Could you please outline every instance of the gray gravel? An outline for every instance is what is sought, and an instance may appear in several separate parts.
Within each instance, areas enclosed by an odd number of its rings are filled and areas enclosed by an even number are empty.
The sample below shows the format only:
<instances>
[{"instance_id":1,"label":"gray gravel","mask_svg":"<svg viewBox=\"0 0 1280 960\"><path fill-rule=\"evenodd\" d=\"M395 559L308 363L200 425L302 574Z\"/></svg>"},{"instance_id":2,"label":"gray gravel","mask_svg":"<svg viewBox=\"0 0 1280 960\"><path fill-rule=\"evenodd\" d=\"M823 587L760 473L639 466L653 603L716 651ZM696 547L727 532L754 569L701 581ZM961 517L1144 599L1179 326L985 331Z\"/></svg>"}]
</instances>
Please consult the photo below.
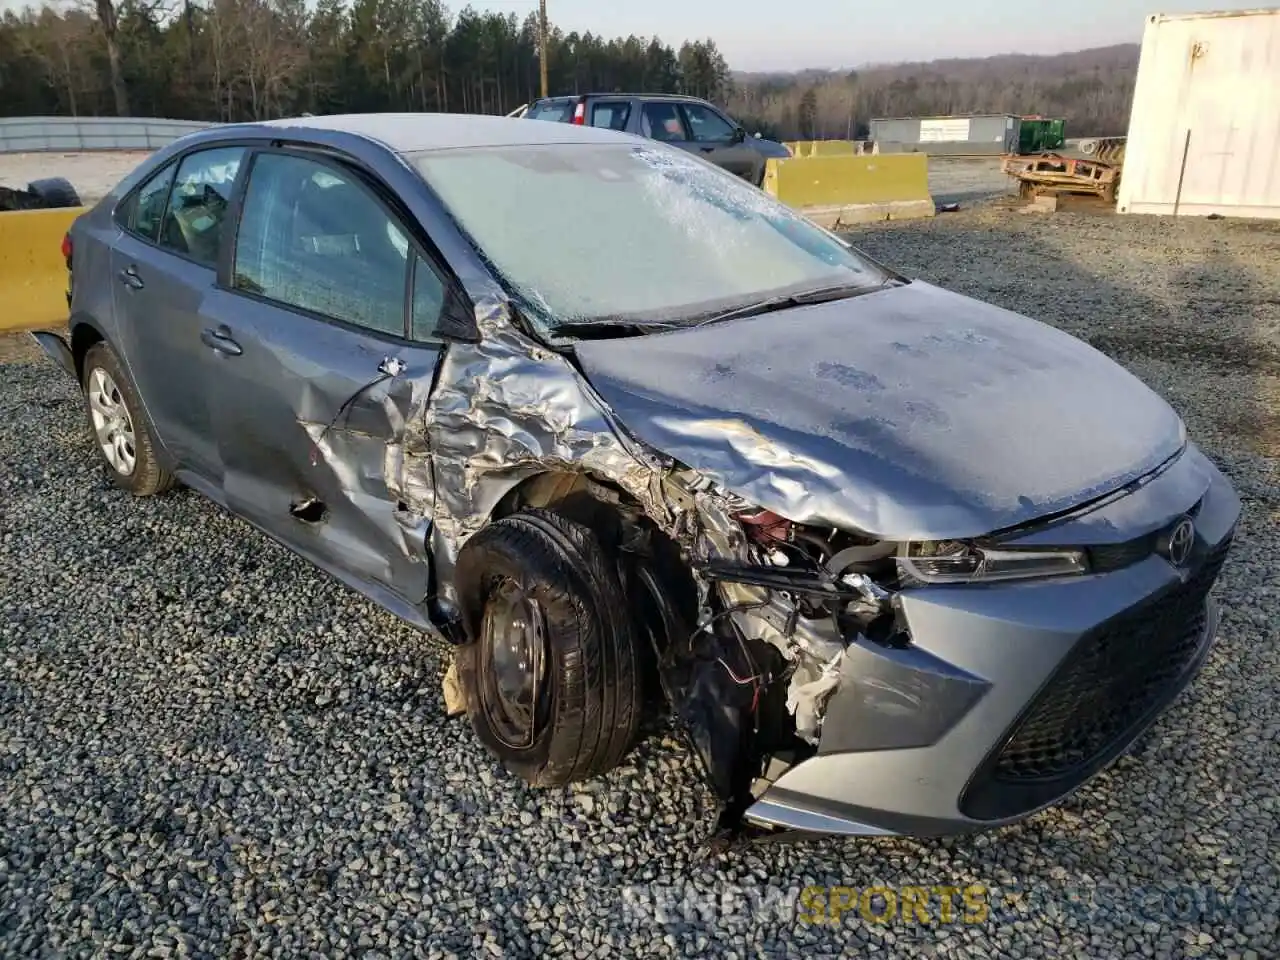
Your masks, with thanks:
<instances>
[{"instance_id":1,"label":"gray gravel","mask_svg":"<svg viewBox=\"0 0 1280 960\"><path fill-rule=\"evenodd\" d=\"M834 840L732 853L713 863L698 859L706 815L690 757L660 728L610 777L567 791L533 792L499 772L464 725L443 719L440 686L445 651L190 492L133 501L105 483L86 437L75 387L19 343L0 350L4 384L0 428L0 954L133 956L368 953L476 956L817 955L1070 957L1276 956L1280 758L1280 564L1280 232L1276 226L979 210L865 230L857 241L910 273L1038 315L1102 346L1171 398L1244 496L1243 531L1220 584L1226 612L1219 642L1202 676L1136 751L1061 807L993 835L939 842ZM994 909L983 923L932 923L805 923L787 898L809 885L988 885Z\"/></svg>"},{"instance_id":2,"label":"gray gravel","mask_svg":"<svg viewBox=\"0 0 1280 960\"><path fill-rule=\"evenodd\" d=\"M930 157L928 163L930 193L936 204L955 203L968 204L985 201L1014 194L1016 182L1001 170L1001 158L960 158Z\"/></svg>"}]
</instances>

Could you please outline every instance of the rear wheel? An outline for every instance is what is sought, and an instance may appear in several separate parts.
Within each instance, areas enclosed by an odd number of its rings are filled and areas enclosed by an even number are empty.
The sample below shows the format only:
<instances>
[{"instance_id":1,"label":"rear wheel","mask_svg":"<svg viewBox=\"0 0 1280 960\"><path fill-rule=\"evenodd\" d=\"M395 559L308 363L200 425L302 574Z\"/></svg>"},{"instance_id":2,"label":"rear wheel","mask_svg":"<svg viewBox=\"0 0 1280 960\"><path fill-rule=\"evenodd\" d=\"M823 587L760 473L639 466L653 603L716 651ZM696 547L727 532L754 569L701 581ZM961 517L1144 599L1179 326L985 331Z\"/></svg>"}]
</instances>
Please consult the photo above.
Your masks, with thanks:
<instances>
[{"instance_id":1,"label":"rear wheel","mask_svg":"<svg viewBox=\"0 0 1280 960\"><path fill-rule=\"evenodd\" d=\"M471 722L483 744L510 771L535 786L556 786L602 774L617 764L636 740L643 698L639 642L616 570L592 529L557 514L532 508L495 522L471 537L458 557L457 582L470 640L457 651L457 664Z\"/></svg>"},{"instance_id":2,"label":"rear wheel","mask_svg":"<svg viewBox=\"0 0 1280 960\"><path fill-rule=\"evenodd\" d=\"M154 439L136 392L113 351L103 342L92 345L86 353L83 364L83 384L87 416L91 434L108 474L116 485L138 496L150 495L169 489L173 484L173 476L161 468L156 456Z\"/></svg>"}]
</instances>

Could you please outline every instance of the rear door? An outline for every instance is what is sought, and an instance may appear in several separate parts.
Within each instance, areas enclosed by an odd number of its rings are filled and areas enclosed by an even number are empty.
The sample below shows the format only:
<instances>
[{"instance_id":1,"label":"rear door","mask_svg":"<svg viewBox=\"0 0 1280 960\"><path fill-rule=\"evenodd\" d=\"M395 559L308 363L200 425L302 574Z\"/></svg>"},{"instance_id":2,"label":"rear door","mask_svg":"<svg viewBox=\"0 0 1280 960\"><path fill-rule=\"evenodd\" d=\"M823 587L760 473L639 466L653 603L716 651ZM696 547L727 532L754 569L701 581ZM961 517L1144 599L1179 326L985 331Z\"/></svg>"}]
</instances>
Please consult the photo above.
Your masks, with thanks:
<instances>
[{"instance_id":1,"label":"rear door","mask_svg":"<svg viewBox=\"0 0 1280 960\"><path fill-rule=\"evenodd\" d=\"M177 460L179 467L194 471L216 487L220 483L221 467L207 399L208 391L220 373L220 358L202 343L201 332L207 324L206 310L215 287L217 263L231 197L245 150L241 146L207 148L184 155L145 181L116 208L116 222L121 231L111 250L111 273L121 349L145 407L166 452Z\"/></svg>"},{"instance_id":2,"label":"rear door","mask_svg":"<svg viewBox=\"0 0 1280 960\"><path fill-rule=\"evenodd\" d=\"M708 105L696 103L682 103L680 107L692 142L692 148L717 165L753 183L757 183L762 172L763 160L760 153L747 144L741 128L718 111Z\"/></svg>"},{"instance_id":3,"label":"rear door","mask_svg":"<svg viewBox=\"0 0 1280 960\"><path fill-rule=\"evenodd\" d=\"M692 142L682 114L675 102L664 100L645 100L640 103L640 122L639 133L643 136L663 142L673 146L692 151L697 149Z\"/></svg>"},{"instance_id":4,"label":"rear door","mask_svg":"<svg viewBox=\"0 0 1280 960\"><path fill-rule=\"evenodd\" d=\"M228 358L214 394L227 504L333 572L380 585L413 605L422 602L430 584L426 549L431 497L422 432L405 429L416 412L419 417L442 349L434 328L444 300L444 276L362 172L322 155L266 149L254 155L244 189L238 230L213 307L212 330L227 346Z\"/></svg>"},{"instance_id":5,"label":"rear door","mask_svg":"<svg viewBox=\"0 0 1280 960\"><path fill-rule=\"evenodd\" d=\"M587 120L590 125L622 132L627 131L632 112L632 101L625 99L601 99L588 101Z\"/></svg>"}]
</instances>

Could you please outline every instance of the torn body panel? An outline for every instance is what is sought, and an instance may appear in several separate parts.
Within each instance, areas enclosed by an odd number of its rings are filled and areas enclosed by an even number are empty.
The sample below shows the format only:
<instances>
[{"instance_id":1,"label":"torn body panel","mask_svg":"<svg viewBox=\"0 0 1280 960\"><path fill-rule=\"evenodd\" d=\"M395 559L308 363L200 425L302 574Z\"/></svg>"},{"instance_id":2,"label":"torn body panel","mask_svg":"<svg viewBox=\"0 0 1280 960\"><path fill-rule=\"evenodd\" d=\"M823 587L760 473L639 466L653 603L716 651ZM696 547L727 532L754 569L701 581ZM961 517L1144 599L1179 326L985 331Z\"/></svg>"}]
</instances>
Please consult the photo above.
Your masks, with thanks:
<instances>
[{"instance_id":1,"label":"torn body panel","mask_svg":"<svg viewBox=\"0 0 1280 960\"><path fill-rule=\"evenodd\" d=\"M447 349L422 422L433 471L434 509L433 555L439 570L440 601L445 608L456 602L451 573L461 544L488 522L495 507L512 488L529 477L555 470L583 472L608 480L633 497L655 518L671 522L658 485L665 463L628 441L609 413L565 357L537 344L511 324L508 304L490 300L477 305L477 322L483 335L478 343L453 343Z\"/></svg>"},{"instance_id":2,"label":"torn body panel","mask_svg":"<svg viewBox=\"0 0 1280 960\"><path fill-rule=\"evenodd\" d=\"M565 356L540 346L515 327L506 303L493 299L476 309L481 341L448 345L421 424L432 470L433 513L432 544L442 617L456 613L452 571L465 541L486 525L505 496L529 478L546 474L581 474L621 491L655 529L678 545L696 585L698 624L687 623L662 654L665 686L722 801L742 804L759 765L759 716L766 674L781 703L789 683L795 692L789 711L797 716L810 742L817 742L822 697L805 685L811 673L833 677L845 642L796 623L795 609L781 592L700 576L698 564L751 564L750 546L735 512L750 507L633 441ZM783 717L782 732L768 731L778 741L791 738L791 721ZM764 604L773 610L767 618L752 608Z\"/></svg>"},{"instance_id":3,"label":"torn body panel","mask_svg":"<svg viewBox=\"0 0 1280 960\"><path fill-rule=\"evenodd\" d=\"M754 507L634 441L565 356L540 346L515 327L507 304L493 299L476 310L482 336L478 343L452 343L447 349L422 424L432 467L434 500L432 544L443 616L457 603L451 571L466 540L489 522L496 508L513 489L532 477L545 474L583 474L623 491L655 529L678 545L697 593L696 623L667 627L669 645L658 653L664 685L717 794L738 815L750 800L749 788L774 750L781 748L807 753L819 742L824 703L840 681L847 643L825 605L798 608L791 591L805 575L799 568L782 572L778 583L742 582L746 570L759 582L761 549L751 542L738 515ZM845 606L867 603L861 592L844 585L830 598ZM831 576L810 575L831 590Z\"/></svg>"},{"instance_id":4,"label":"torn body panel","mask_svg":"<svg viewBox=\"0 0 1280 960\"><path fill-rule=\"evenodd\" d=\"M359 331L241 298L235 300L235 338L243 353L232 358L202 357L217 379L220 404L211 412L219 461L213 468L227 505L287 542L294 542L401 596L406 603L420 606L430 593L431 565L427 548L433 505L431 471L420 426L440 356L440 345L389 342ZM291 506L310 500L322 503L324 520L309 524L291 512ZM217 292L210 296L207 311L220 315L234 306L229 295Z\"/></svg>"}]
</instances>

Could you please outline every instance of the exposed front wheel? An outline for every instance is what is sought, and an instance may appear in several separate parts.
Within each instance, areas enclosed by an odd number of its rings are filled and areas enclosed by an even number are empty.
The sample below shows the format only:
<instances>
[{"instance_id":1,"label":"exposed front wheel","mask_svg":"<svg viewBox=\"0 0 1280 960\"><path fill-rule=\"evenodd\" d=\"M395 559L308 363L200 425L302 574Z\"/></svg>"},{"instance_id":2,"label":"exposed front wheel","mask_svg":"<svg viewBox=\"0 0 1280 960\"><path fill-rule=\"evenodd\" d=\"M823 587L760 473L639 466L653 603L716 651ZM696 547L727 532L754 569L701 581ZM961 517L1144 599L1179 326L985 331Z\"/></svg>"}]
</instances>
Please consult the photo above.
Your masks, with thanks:
<instances>
[{"instance_id":1,"label":"exposed front wheel","mask_svg":"<svg viewBox=\"0 0 1280 960\"><path fill-rule=\"evenodd\" d=\"M474 535L460 552L456 579L470 639L457 652L458 673L467 701L467 712L478 737L508 770L535 786L556 786L602 774L617 764L635 741L643 704L640 654L626 599L615 570L592 530L548 510L525 510L491 524Z\"/></svg>"},{"instance_id":2,"label":"exposed front wheel","mask_svg":"<svg viewBox=\"0 0 1280 960\"><path fill-rule=\"evenodd\" d=\"M173 477L161 468L156 457L154 440L136 392L113 351L104 343L97 343L85 354L82 382L90 431L108 474L118 486L140 497L161 492L173 486Z\"/></svg>"}]
</instances>

